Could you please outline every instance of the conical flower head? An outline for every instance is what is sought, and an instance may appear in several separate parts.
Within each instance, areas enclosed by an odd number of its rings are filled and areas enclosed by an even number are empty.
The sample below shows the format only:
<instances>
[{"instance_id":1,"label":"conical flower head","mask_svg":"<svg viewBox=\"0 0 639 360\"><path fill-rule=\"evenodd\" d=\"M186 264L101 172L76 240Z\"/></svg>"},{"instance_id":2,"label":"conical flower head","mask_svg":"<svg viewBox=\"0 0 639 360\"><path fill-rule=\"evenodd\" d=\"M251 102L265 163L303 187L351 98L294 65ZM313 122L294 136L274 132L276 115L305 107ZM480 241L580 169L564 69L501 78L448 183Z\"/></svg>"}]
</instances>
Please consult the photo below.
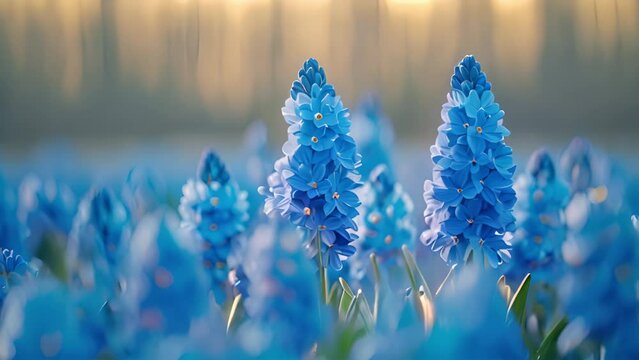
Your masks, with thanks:
<instances>
[{"instance_id":1,"label":"conical flower head","mask_svg":"<svg viewBox=\"0 0 639 360\"><path fill-rule=\"evenodd\" d=\"M481 69L481 65L475 58L473 55L467 55L462 60L454 69L454 73L451 79L451 88L455 90L461 91L464 95L468 96L471 90L474 90L481 96L485 90L491 90L492 84L488 82L485 74Z\"/></svg>"},{"instance_id":2,"label":"conical flower head","mask_svg":"<svg viewBox=\"0 0 639 360\"><path fill-rule=\"evenodd\" d=\"M358 182L356 170L360 165L361 156L357 153L355 141L349 134L351 124L349 111L335 93L332 86L325 81L324 71L314 59L309 59L300 72L300 77L293 85L290 98L286 100L282 113L288 125L289 140L283 147L284 157L275 163L275 173L268 178L269 188L262 187L259 191L266 197L265 210L267 214L277 210L294 224L308 231L309 249L321 248L321 256L324 266L329 266L337 270L342 269L342 258L352 255L356 249L350 244L357 236L352 232L358 228L352 218L358 215L359 197L352 191L362 185Z\"/></svg>"},{"instance_id":3,"label":"conical flower head","mask_svg":"<svg viewBox=\"0 0 639 360\"><path fill-rule=\"evenodd\" d=\"M69 250L71 259L94 259L98 257L104 257L111 266L116 266L122 255L126 251L130 234L130 218L126 207L120 198L116 196L114 192L108 188L95 188L90 191L80 204L74 223L70 238Z\"/></svg>"},{"instance_id":4,"label":"conical flower head","mask_svg":"<svg viewBox=\"0 0 639 360\"><path fill-rule=\"evenodd\" d=\"M230 176L224 164L216 153L210 149L206 149L202 154L197 171L197 178L204 183L211 184L212 182L216 182L223 186L230 180Z\"/></svg>"},{"instance_id":5,"label":"conical flower head","mask_svg":"<svg viewBox=\"0 0 639 360\"><path fill-rule=\"evenodd\" d=\"M425 217L428 228L422 235L422 241L436 251L440 251L443 258L450 263L462 263L468 249L472 248L484 254L494 268L509 258L510 245L504 238L505 232L514 230L514 219L512 209L516 200L512 177L515 169L512 158L512 149L504 144L504 140L510 133L503 125L504 113L494 99L485 75L473 57L465 57L457 67L453 76L451 92L448 96L448 103L444 104L442 112L444 123L440 126L436 144L431 150L434 167L432 181L426 181L424 198L427 204Z\"/></svg>"},{"instance_id":6,"label":"conical flower head","mask_svg":"<svg viewBox=\"0 0 639 360\"><path fill-rule=\"evenodd\" d=\"M556 279L558 267L561 263L561 247L566 234L566 228L564 212L570 196L568 185L563 180L557 176L552 158L547 150L541 148L531 155L526 172L519 177L515 185L518 201L515 207L515 216L519 225L513 237L513 259L508 269L509 277L516 279L522 279L528 273L532 273L534 281L552 282Z\"/></svg>"},{"instance_id":7,"label":"conical flower head","mask_svg":"<svg viewBox=\"0 0 639 360\"><path fill-rule=\"evenodd\" d=\"M217 155L210 150L205 150L202 155L196 179L189 179L182 189L183 195L180 201L179 211L182 218L182 226L192 233L200 242L202 251L202 261L211 279L211 286L219 303L223 302L227 296L229 271L237 265L238 261L233 255L240 244L240 235L245 231L249 217L248 208L247 193L240 190L236 182L232 180L224 165Z\"/></svg>"}]
</instances>

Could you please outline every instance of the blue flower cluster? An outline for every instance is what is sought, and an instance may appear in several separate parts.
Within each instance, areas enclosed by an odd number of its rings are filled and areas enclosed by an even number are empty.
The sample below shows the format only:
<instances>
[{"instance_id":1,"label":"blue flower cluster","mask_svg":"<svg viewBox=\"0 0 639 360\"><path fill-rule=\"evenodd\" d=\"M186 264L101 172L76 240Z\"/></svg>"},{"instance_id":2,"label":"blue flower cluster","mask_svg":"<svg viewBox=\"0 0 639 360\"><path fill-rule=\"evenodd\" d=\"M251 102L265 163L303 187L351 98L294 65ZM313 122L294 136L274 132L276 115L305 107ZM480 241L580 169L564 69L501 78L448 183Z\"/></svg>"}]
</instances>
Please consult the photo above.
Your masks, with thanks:
<instances>
[{"instance_id":1,"label":"blue flower cluster","mask_svg":"<svg viewBox=\"0 0 639 360\"><path fill-rule=\"evenodd\" d=\"M380 262L395 261L403 244L412 248L416 231L413 221L413 213L414 207L412 202L401 186L394 178L385 165L378 165L371 173L369 179L362 189L361 194L363 208L359 233L360 239L358 243L358 256L365 260L371 252L375 252Z\"/></svg>"},{"instance_id":2,"label":"blue flower cluster","mask_svg":"<svg viewBox=\"0 0 639 360\"><path fill-rule=\"evenodd\" d=\"M246 258L247 272L251 280L249 291L251 296L246 302L246 309L251 319L239 330L251 333L259 332L259 336L247 339L255 349L253 355L262 358L301 358L310 350L314 342L321 335L321 323L316 315L319 305L319 293L315 282L315 269L306 257L296 234L282 231L282 227L277 220L274 224L264 224L257 227L254 235L251 239Z\"/></svg>"},{"instance_id":3,"label":"blue flower cluster","mask_svg":"<svg viewBox=\"0 0 639 360\"><path fill-rule=\"evenodd\" d=\"M637 261L636 248L639 238L630 221L630 213L624 200L626 189L619 181L623 177L616 174L615 167L607 158L595 151L586 139L576 138L563 153L561 161L561 169L572 189L571 199L566 208L566 217L568 232L562 251L566 269L557 287L565 313L573 320L573 328L580 326L579 332L600 343L614 340L625 332L628 327L635 328L639 313L636 289L637 270L636 265ZM635 341L635 351L639 350Z\"/></svg>"},{"instance_id":4,"label":"blue flower cluster","mask_svg":"<svg viewBox=\"0 0 639 360\"><path fill-rule=\"evenodd\" d=\"M268 179L269 188L260 187L260 192L266 197L264 213L269 214L276 210L296 225L310 231L308 248L313 250L321 247L323 266L338 270L342 269L342 257L350 257L356 250L350 243L358 237L350 230L358 230L354 219L358 214L357 207L361 204L354 190L360 186L355 177L361 162L354 140L349 134L351 124L349 111L335 93L333 86L327 83L324 70L315 59L308 59L299 72L299 79L293 83L290 95L281 111L288 126L289 138L283 149L285 156L275 162L275 171ZM321 239L321 243L317 244L317 239Z\"/></svg>"},{"instance_id":5,"label":"blue flower cluster","mask_svg":"<svg viewBox=\"0 0 639 360\"><path fill-rule=\"evenodd\" d=\"M26 254L36 255L45 236L65 239L71 230L73 218L76 211L76 199L70 188L53 180L44 181L35 176L28 176L23 181L20 188L20 206L18 210L19 220L26 224Z\"/></svg>"},{"instance_id":6,"label":"blue flower cluster","mask_svg":"<svg viewBox=\"0 0 639 360\"><path fill-rule=\"evenodd\" d=\"M147 347L155 347L166 336L188 334L194 321L206 315L208 306L208 283L206 275L198 260L198 245L194 238L179 225L179 220L169 211L161 209L142 218L142 223L133 235L130 250L126 257L126 266L125 277L127 281L127 289L118 301L122 312L127 318L117 336L123 336L122 347L131 349L136 353Z\"/></svg>"},{"instance_id":7,"label":"blue flower cluster","mask_svg":"<svg viewBox=\"0 0 639 360\"><path fill-rule=\"evenodd\" d=\"M440 251L443 259L450 263L460 263L464 261L467 251L471 248L486 256L491 266L496 267L509 258L510 245L504 238L505 232L514 230L515 221L512 210L516 200L512 177L515 170L512 158L512 149L504 144L504 140L510 133L503 125L504 113L494 99L490 84L474 56L466 56L456 68L451 80L452 88L441 114L444 122L438 129L439 134L435 145L430 148L434 165L432 181L427 180L424 185L424 196L427 206L425 218L428 229L421 235L421 240L435 251Z\"/></svg>"},{"instance_id":8,"label":"blue flower cluster","mask_svg":"<svg viewBox=\"0 0 639 360\"><path fill-rule=\"evenodd\" d=\"M568 203L570 192L567 184L558 176L550 153L545 148L536 151L531 155L526 172L518 177L514 187L516 191L518 200L514 212L518 225L513 238L512 260L507 271L508 276L519 281L528 273L532 274L533 281L542 281L548 283L554 283L557 277L559 268L562 262L561 247L566 235L566 228L564 211Z\"/></svg>"},{"instance_id":9,"label":"blue flower cluster","mask_svg":"<svg viewBox=\"0 0 639 360\"><path fill-rule=\"evenodd\" d=\"M1 306L11 287L21 284L25 278L36 274L36 271L25 261L21 255L15 254L13 250L7 249L2 249L0 256L0 306Z\"/></svg>"},{"instance_id":10,"label":"blue flower cluster","mask_svg":"<svg viewBox=\"0 0 639 360\"><path fill-rule=\"evenodd\" d=\"M230 294L230 290L228 286L230 270L238 265L236 260L231 256L240 241L239 237L245 230L249 219L248 210L247 193L240 190L236 182L232 181L225 166L217 155L212 150L208 149L203 152L197 172L197 179L191 179L183 186L179 209L182 219L183 226L201 239L203 263L211 278L211 287L219 303L223 303Z\"/></svg>"}]
</instances>

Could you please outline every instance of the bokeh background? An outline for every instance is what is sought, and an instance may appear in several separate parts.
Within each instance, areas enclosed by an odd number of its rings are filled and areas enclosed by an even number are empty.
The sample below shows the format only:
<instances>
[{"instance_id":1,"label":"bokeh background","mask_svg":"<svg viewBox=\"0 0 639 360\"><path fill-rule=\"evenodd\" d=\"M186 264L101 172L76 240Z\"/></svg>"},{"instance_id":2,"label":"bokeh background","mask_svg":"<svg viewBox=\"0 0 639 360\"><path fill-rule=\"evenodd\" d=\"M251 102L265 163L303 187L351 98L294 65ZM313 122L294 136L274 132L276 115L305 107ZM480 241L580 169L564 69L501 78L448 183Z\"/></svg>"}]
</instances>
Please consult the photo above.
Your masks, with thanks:
<instances>
[{"instance_id":1,"label":"bokeh background","mask_svg":"<svg viewBox=\"0 0 639 360\"><path fill-rule=\"evenodd\" d=\"M428 169L428 147L433 143L453 67L464 54L473 53L483 63L512 133L509 142L523 159L534 148L545 145L560 149L575 135L584 135L604 149L628 158L631 164L639 146L634 139L639 132L636 90L639 79L639 2L635 0L331 0L304 1L264 0L0 0L0 159L11 174L31 169L42 172L82 167L98 178L143 161L172 167L177 179L192 171L202 146L211 145L228 157L235 157L246 127L257 118L268 123L270 144L276 152L286 135L280 109L298 69L308 56L318 58L347 105L354 109L360 96L369 91L379 92L385 110L395 127L397 149L412 148L397 163L399 167ZM59 153L61 161L51 162L51 153Z\"/></svg>"}]
</instances>

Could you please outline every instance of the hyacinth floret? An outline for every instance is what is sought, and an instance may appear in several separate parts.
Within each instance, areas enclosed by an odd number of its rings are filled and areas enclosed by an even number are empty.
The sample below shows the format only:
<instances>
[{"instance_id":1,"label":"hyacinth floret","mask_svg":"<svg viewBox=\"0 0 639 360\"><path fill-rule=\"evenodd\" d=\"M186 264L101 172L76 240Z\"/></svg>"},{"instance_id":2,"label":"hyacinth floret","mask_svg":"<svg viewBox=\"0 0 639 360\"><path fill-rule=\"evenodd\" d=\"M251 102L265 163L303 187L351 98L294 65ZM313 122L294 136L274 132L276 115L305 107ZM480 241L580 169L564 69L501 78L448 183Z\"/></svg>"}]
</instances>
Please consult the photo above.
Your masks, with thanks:
<instances>
[{"instance_id":1,"label":"hyacinth floret","mask_svg":"<svg viewBox=\"0 0 639 360\"><path fill-rule=\"evenodd\" d=\"M182 217L182 226L186 228L199 239L202 246L203 263L211 277L213 290L219 303L223 302L226 297L226 285L229 281L229 271L235 266L233 254L240 241L239 236L245 231L249 217L248 213L249 205L247 200L248 194L240 190L236 182L232 180L224 164L214 151L206 149L202 154L195 179L189 179L182 189L183 195L180 201L179 211Z\"/></svg>"},{"instance_id":2,"label":"hyacinth floret","mask_svg":"<svg viewBox=\"0 0 639 360\"><path fill-rule=\"evenodd\" d=\"M570 196L568 185L558 176L550 153L544 149L539 149L532 154L525 173L518 178L515 185L518 201L514 211L519 226L513 237L513 260L510 265L509 272L517 279L521 279L529 272L533 273L533 279L548 282L555 280L552 272L561 261L561 246L566 234L566 228L564 212Z\"/></svg>"},{"instance_id":3,"label":"hyacinth floret","mask_svg":"<svg viewBox=\"0 0 639 360\"><path fill-rule=\"evenodd\" d=\"M504 238L506 232L514 230L515 221L512 210L516 200L512 178L515 168L512 158L512 149L504 144L504 140L510 133L503 125L504 113L494 99L490 84L477 61L471 56L467 56L458 65L451 80L451 91L448 95L448 102L443 105L442 114L443 123L438 129L437 144L430 148L434 165L433 181L426 181L424 186L427 208L424 214L428 228L421 236L422 241L435 251L439 251L443 259L452 264L463 262L469 249L481 250L493 267L500 265L509 258L510 245Z\"/></svg>"},{"instance_id":4,"label":"hyacinth floret","mask_svg":"<svg viewBox=\"0 0 639 360\"><path fill-rule=\"evenodd\" d=\"M358 197L353 191L362 185L358 182L356 169L361 165L361 156L357 153L355 140L349 135L351 124L349 111L335 93L333 86L327 83L324 70L315 59L308 59L299 72L299 78L292 85L291 94L281 112L287 124L289 137L283 148L284 157L276 161L273 174L268 177L268 188L262 186L259 190L265 197L265 214L277 211L295 225L308 230L309 235L307 245L314 255L321 246L322 265L338 270L342 269L342 257L350 257L356 249L350 243L358 237L354 232L358 229L353 219L358 215L357 208L360 203ZM315 239L321 239L319 247Z\"/></svg>"}]
</instances>

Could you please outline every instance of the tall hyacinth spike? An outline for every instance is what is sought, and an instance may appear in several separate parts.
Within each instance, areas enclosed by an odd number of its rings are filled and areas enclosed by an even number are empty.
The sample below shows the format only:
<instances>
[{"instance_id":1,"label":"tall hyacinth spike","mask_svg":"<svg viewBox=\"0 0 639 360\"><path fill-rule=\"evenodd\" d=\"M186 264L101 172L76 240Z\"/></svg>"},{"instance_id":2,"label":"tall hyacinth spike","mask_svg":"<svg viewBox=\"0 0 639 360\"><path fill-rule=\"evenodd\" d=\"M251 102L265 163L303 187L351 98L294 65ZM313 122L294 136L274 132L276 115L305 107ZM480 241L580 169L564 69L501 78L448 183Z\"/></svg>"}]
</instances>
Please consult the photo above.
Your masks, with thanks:
<instances>
[{"instance_id":1,"label":"tall hyacinth spike","mask_svg":"<svg viewBox=\"0 0 639 360\"><path fill-rule=\"evenodd\" d=\"M268 188L262 187L258 190L266 197L264 210L267 215L276 211L298 227L306 229L309 235L305 244L315 257L320 250L321 267L342 270L342 259L354 255L355 249L350 243L358 237L355 233L357 226L353 219L358 215L359 197L352 191L362 185L358 182L356 169L361 165L361 156L357 153L355 140L349 135L351 124L349 111L344 105L331 84L327 83L324 70L314 58L305 62L298 74L299 78L292 85L291 94L281 111L288 126L289 140L282 146L285 156L275 162L275 171L268 179Z\"/></svg>"},{"instance_id":2,"label":"tall hyacinth spike","mask_svg":"<svg viewBox=\"0 0 639 360\"><path fill-rule=\"evenodd\" d=\"M195 179L189 179L182 189L183 195L180 201L179 211L182 218L182 226L188 229L199 239L202 246L203 263L211 278L211 287L219 304L223 303L229 295L228 281L230 270L237 265L232 257L233 250L239 246L239 236L245 231L249 217L248 210L247 193L240 190L236 182L232 180L225 166L218 156L211 149L206 149L202 154Z\"/></svg>"},{"instance_id":3,"label":"tall hyacinth spike","mask_svg":"<svg viewBox=\"0 0 639 360\"><path fill-rule=\"evenodd\" d=\"M504 144L504 140L510 133L503 125L504 113L494 99L490 84L474 56L466 56L456 67L451 80L451 91L441 113L444 122L438 129L436 144L430 148L434 165L432 181L426 180L424 198L427 205L424 215L428 228L421 236L422 243L441 253L442 258L450 264L462 263L470 249L484 254L493 268L499 266L510 257L510 245L504 238L505 233L514 230L515 220L512 211L516 198L512 179L515 168L512 158L512 149Z\"/></svg>"},{"instance_id":4,"label":"tall hyacinth spike","mask_svg":"<svg viewBox=\"0 0 639 360\"><path fill-rule=\"evenodd\" d=\"M70 236L68 254L71 261L75 258L87 260L100 256L105 258L111 266L117 266L123 253L126 252L130 235L130 217L126 207L120 198L111 190L107 188L99 188L90 191L80 204Z\"/></svg>"},{"instance_id":5,"label":"tall hyacinth spike","mask_svg":"<svg viewBox=\"0 0 639 360\"><path fill-rule=\"evenodd\" d=\"M528 273L532 273L534 281L541 280L547 283L554 281L556 277L554 272L561 261L561 247L566 235L566 228L564 212L569 200L570 192L568 186L558 175L551 156L547 150L541 149L534 152L531 156L525 173L519 176L514 187L516 191L518 200L514 212L519 226L513 237L513 259L509 265L508 273L515 279L521 279Z\"/></svg>"},{"instance_id":6,"label":"tall hyacinth spike","mask_svg":"<svg viewBox=\"0 0 639 360\"><path fill-rule=\"evenodd\" d=\"M414 206L409 196L405 193L400 184L396 182L386 165L378 165L371 173L361 192L362 196L362 214L360 222L358 249L358 262L367 267L369 253L374 252L380 261L384 262L396 260L403 244L412 249L414 243L414 238L416 231L413 221L413 214Z\"/></svg>"}]
</instances>

